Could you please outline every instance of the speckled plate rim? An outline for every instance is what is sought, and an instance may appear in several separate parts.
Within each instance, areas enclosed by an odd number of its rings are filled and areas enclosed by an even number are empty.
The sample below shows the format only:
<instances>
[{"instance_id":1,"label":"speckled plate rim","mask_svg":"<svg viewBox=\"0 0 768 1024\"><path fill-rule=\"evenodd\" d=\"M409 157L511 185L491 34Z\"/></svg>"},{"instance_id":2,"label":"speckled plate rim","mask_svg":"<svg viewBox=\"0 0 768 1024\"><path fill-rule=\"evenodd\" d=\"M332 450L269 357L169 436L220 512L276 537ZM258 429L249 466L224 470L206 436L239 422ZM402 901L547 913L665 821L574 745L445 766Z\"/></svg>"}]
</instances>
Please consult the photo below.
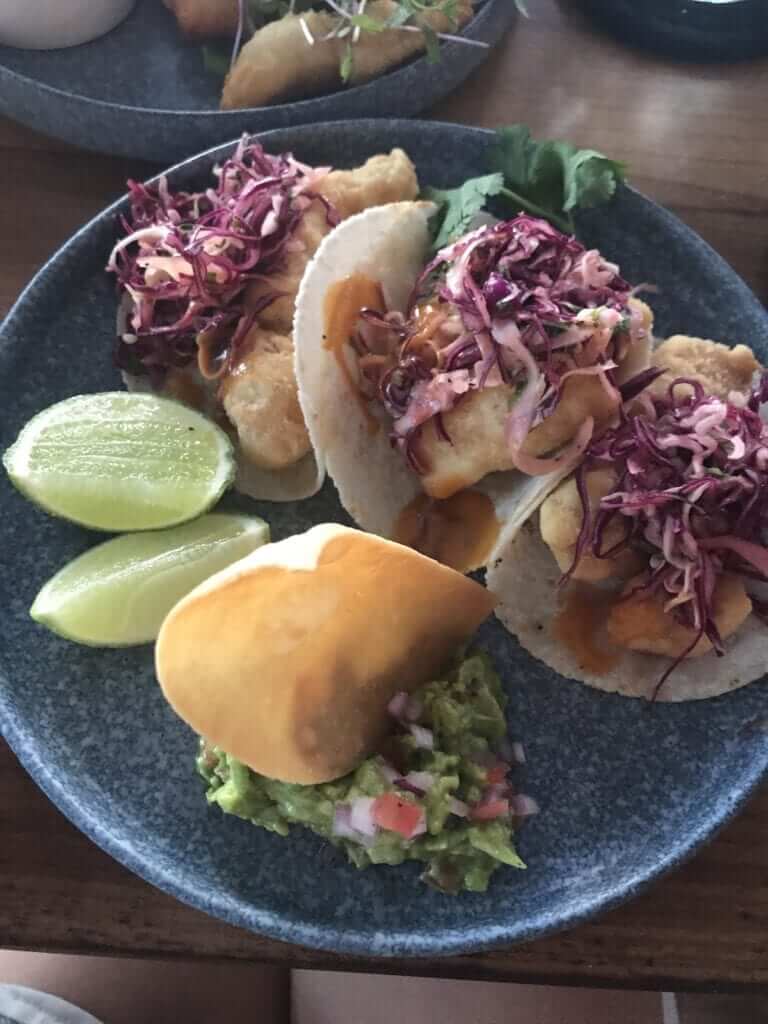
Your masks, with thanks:
<instances>
[{"instance_id":1,"label":"speckled plate rim","mask_svg":"<svg viewBox=\"0 0 768 1024\"><path fill-rule=\"evenodd\" d=\"M263 911L251 903L245 910L232 899L181 885L174 875L137 855L97 819L81 806L75 790L67 790L25 741L25 729L12 713L8 702L0 688L0 725L3 735L26 771L52 803L81 831L105 852L138 876L187 905L237 927L295 944L297 930L301 931L301 944L310 948L357 956L390 957L449 956L498 949L572 928L633 898L685 861L727 825L768 775L768 747L741 777L739 788L723 796L716 812L676 846L659 857L649 871L627 880L602 898L577 899L558 916L545 909L523 921L517 920L485 926L483 938L469 937L459 929L441 931L439 937L392 931L372 936L324 928L295 915L289 920L279 914ZM66 257L68 248L89 232L94 224L114 215L124 200L122 196L81 227L41 268L20 295L0 327L0 350L5 346L7 328L21 308L58 273L59 262ZM375 128L382 133L404 125L415 131L453 130L491 139L492 131L450 123L393 119L362 119L325 123L324 129L359 127L361 131ZM635 193L654 208L665 224L682 238L724 263L715 250L677 217L640 193ZM188 158L160 173L169 175L204 158L213 159L236 144L236 139ZM759 301L731 268L732 285L752 307ZM255 134L268 149L271 138L302 131L302 126ZM716 699L727 702L728 694Z\"/></svg>"},{"instance_id":2,"label":"speckled plate rim","mask_svg":"<svg viewBox=\"0 0 768 1024\"><path fill-rule=\"evenodd\" d=\"M368 92L374 92L382 82L394 83L413 65L427 64L427 57L418 57L366 83L346 89L288 102L260 107L251 107L232 110L208 109L170 109L122 104L86 96L78 92L61 89L19 72L0 62L0 77L7 75L39 91L62 99L75 100L90 107L101 108L106 113L140 113L146 116L176 118L193 116L205 119L215 118L232 120L250 114L257 115L267 110L277 116L284 111L296 112L297 123L304 122L309 123L314 115L322 115L321 105L325 101L339 96L354 99ZM485 24L506 3L513 4L513 0L483 0L483 5L460 33L471 39L478 39ZM463 44L447 42L443 44L445 56L450 57L452 49ZM490 42L487 53L491 51L495 44Z\"/></svg>"},{"instance_id":3,"label":"speckled plate rim","mask_svg":"<svg viewBox=\"0 0 768 1024\"><path fill-rule=\"evenodd\" d=\"M373 937L334 929L324 929L306 920L294 918L289 921L251 905L247 915L232 900L179 886L174 876L136 855L96 819L83 810L73 791L69 791L47 771L45 763L26 748L22 729L9 713L0 693L0 717L4 737L24 768L36 784L66 818L106 853L139 877L188 906L237 927L295 945L295 930L301 929L303 946L335 953L383 958L462 955L495 950L570 929L618 906L637 896L687 860L730 822L768 775L768 755L755 763L752 773L743 789L729 796L724 812L689 835L684 843L656 862L655 867L642 878L630 880L601 900L577 900L557 919L539 920L546 912L529 919L521 926L519 921L486 926L483 939L472 938L469 942L463 931L440 932L439 949L432 940L406 932L391 932Z\"/></svg>"}]
</instances>

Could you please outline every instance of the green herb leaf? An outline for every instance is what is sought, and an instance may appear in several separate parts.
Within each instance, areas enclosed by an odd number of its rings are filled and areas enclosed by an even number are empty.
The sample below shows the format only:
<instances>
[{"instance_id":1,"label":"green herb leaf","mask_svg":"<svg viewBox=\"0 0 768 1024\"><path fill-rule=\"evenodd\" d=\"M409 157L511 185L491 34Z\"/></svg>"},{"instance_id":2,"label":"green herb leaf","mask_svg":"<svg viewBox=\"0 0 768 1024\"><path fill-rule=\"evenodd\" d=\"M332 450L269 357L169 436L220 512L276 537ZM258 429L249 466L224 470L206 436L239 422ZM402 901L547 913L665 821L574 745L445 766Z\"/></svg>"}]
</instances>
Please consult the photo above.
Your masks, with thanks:
<instances>
[{"instance_id":1,"label":"green herb leaf","mask_svg":"<svg viewBox=\"0 0 768 1024\"><path fill-rule=\"evenodd\" d=\"M341 78L344 83L348 83L354 71L354 56L352 43L348 41L340 67L340 72Z\"/></svg>"},{"instance_id":2,"label":"green herb leaf","mask_svg":"<svg viewBox=\"0 0 768 1024\"><path fill-rule=\"evenodd\" d=\"M361 30L374 33L379 33L385 30L387 27L386 23L379 21L365 14L360 14L350 17L349 22L352 26L359 27Z\"/></svg>"},{"instance_id":3,"label":"green herb leaf","mask_svg":"<svg viewBox=\"0 0 768 1024\"><path fill-rule=\"evenodd\" d=\"M490 152L490 165L505 176L505 188L502 193L508 200L537 215L545 217L563 230L573 231L572 211L596 206L608 201L615 192L617 184L624 180L624 166L593 150L580 150L568 142L549 140L535 142L526 126L519 124L499 130L497 142Z\"/></svg>"},{"instance_id":4,"label":"green herb leaf","mask_svg":"<svg viewBox=\"0 0 768 1024\"><path fill-rule=\"evenodd\" d=\"M458 188L449 190L427 189L424 197L439 205L440 209L436 217L437 231L433 248L439 249L468 231L474 218L485 208L488 199L500 193L504 185L503 174L495 173L468 180Z\"/></svg>"},{"instance_id":5,"label":"green herb leaf","mask_svg":"<svg viewBox=\"0 0 768 1024\"><path fill-rule=\"evenodd\" d=\"M617 184L624 181L626 168L623 163L611 160L595 150L575 150L570 146L571 152L566 164L565 183L565 202L563 208L567 211L577 208L590 208L608 201L615 193Z\"/></svg>"},{"instance_id":6,"label":"green herb leaf","mask_svg":"<svg viewBox=\"0 0 768 1024\"><path fill-rule=\"evenodd\" d=\"M440 62L440 42L437 33L429 26L425 24L420 26L425 43L426 49L426 58L428 63L433 64Z\"/></svg>"},{"instance_id":7,"label":"green herb leaf","mask_svg":"<svg viewBox=\"0 0 768 1024\"><path fill-rule=\"evenodd\" d=\"M386 23L387 27L396 28L408 23L413 16L413 11L403 5L398 7L389 17Z\"/></svg>"}]
</instances>

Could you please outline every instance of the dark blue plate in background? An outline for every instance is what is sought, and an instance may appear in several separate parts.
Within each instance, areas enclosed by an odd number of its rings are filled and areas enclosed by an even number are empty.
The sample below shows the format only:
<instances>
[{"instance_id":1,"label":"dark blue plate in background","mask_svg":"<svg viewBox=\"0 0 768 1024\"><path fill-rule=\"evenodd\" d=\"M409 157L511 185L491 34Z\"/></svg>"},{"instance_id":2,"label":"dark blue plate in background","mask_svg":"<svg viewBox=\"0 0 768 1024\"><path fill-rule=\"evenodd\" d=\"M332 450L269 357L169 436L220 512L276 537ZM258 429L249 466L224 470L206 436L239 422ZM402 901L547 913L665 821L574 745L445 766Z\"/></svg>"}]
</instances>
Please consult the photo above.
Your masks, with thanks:
<instances>
[{"instance_id":1,"label":"dark blue plate in background","mask_svg":"<svg viewBox=\"0 0 768 1024\"><path fill-rule=\"evenodd\" d=\"M0 46L0 112L46 133L87 149L168 163L232 139L244 132L258 132L295 125L364 117L410 117L427 109L452 92L488 56L488 48L450 42L443 43L440 63L430 64L422 57L363 85L309 99L237 111L219 111L221 80L204 68L201 45L184 42L174 18L159 0L140 0L128 19L107 35L81 46L55 51L30 51ZM518 13L514 0L477 0L477 14L461 33L469 39L495 45Z\"/></svg>"},{"instance_id":2,"label":"dark blue plate in background","mask_svg":"<svg viewBox=\"0 0 768 1024\"><path fill-rule=\"evenodd\" d=\"M654 706L598 692L553 674L527 654L494 622L482 628L481 643L494 654L510 695L509 727L525 744L529 761L519 782L542 806L521 833L519 843L528 871L500 870L486 895L442 896L419 884L415 865L357 872L334 850L300 829L287 841L208 808L193 766L196 739L165 704L154 681L151 648L96 651L65 642L32 623L26 612L38 588L56 570L95 541L82 529L46 516L20 497L3 478L0 482L0 718L6 737L38 784L75 824L123 864L177 898L236 925L309 946L367 955L432 955L472 951L511 943L569 926L630 896L693 851L733 814L768 768L765 680L713 701ZM6 447L33 413L71 394L115 388L120 380L110 365L116 296L102 269L114 237L117 203L77 233L34 279L0 328L0 446ZM660 330L751 342L764 362L768 356L768 316L746 286L710 248L672 215L633 191L623 188L615 203L584 218L581 232L635 281L654 281L661 290L653 299ZM485 170L491 133L457 126L407 121L359 121L278 131L263 137L270 150L291 149L304 161L352 165L385 148L401 145L415 158L423 183L451 186ZM319 521L344 518L330 482L316 498L292 505L260 505L231 498L226 504L264 514L278 539ZM186 161L170 173L173 184L201 187L221 149Z\"/></svg>"}]
</instances>

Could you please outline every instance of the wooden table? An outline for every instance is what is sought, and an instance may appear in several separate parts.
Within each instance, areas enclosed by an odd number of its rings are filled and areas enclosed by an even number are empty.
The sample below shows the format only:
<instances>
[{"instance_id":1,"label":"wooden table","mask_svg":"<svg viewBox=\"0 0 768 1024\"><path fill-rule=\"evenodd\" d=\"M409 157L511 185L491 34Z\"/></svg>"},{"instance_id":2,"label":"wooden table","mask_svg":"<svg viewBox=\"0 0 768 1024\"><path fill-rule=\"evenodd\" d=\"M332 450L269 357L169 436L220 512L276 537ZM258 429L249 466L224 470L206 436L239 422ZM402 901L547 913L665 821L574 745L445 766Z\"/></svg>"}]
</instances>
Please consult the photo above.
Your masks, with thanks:
<instances>
[{"instance_id":1,"label":"wooden table","mask_svg":"<svg viewBox=\"0 0 768 1024\"><path fill-rule=\"evenodd\" d=\"M650 988L746 990L768 985L768 792L763 791L706 851L631 904L577 930L501 953L449 959L372 962L289 947L223 925L174 901L129 874L78 833L40 794L4 745L0 746L0 946L145 956L253 959L287 965L554 983ZM525 120L537 135L563 136L628 162L633 183L675 211L724 255L764 299L768 298L768 61L732 67L685 66L637 55L594 33L570 6L547 0L529 0L534 19L522 21L462 91L433 112L437 118L489 126ZM84 154L0 120L0 315L5 311L34 271L77 226L119 193L126 176L142 177L154 169L138 162Z\"/></svg>"}]
</instances>

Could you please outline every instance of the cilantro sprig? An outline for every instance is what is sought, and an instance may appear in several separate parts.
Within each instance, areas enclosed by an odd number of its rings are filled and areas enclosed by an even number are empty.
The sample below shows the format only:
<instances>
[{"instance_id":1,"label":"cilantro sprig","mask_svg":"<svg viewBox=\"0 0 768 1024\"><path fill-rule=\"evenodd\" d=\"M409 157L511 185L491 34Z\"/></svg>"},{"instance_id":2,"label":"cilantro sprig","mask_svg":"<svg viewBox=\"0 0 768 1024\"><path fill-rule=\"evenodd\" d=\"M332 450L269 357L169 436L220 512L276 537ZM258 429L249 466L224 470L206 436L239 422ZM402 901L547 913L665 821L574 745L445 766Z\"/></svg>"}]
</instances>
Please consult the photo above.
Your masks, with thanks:
<instances>
[{"instance_id":1,"label":"cilantro sprig","mask_svg":"<svg viewBox=\"0 0 768 1024\"><path fill-rule=\"evenodd\" d=\"M575 232L573 212L603 204L611 199L625 175L625 166L595 150L580 149L565 141L551 140L535 141L525 125L517 124L499 130L489 154L489 166L492 173L471 179L458 188L446 190L428 189L425 195L440 207L435 247L439 248L467 231L492 198L502 203L514 213L523 210L547 220L561 230L571 234Z\"/></svg>"}]
</instances>

